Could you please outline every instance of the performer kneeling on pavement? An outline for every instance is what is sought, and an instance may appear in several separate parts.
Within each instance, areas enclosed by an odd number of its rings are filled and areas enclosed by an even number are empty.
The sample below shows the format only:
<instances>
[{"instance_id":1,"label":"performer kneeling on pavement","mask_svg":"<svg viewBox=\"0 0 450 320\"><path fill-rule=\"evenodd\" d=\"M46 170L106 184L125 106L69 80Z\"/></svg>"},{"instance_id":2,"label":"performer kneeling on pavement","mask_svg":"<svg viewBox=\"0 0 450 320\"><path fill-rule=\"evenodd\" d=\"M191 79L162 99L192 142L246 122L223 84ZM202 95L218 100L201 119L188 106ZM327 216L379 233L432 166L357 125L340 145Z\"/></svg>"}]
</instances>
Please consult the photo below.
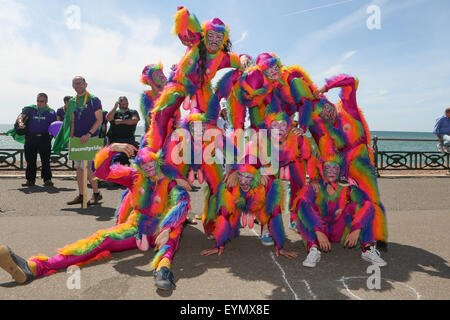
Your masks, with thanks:
<instances>
[{"instance_id":1,"label":"performer kneeling on pavement","mask_svg":"<svg viewBox=\"0 0 450 320\"><path fill-rule=\"evenodd\" d=\"M333 155L323 165L323 171L324 181L320 181L320 188L316 194L312 186L305 186L298 192L294 201L297 213L292 219L296 222L300 233L307 246L308 254L302 265L306 267L315 267L320 260L322 251L327 252L331 250L331 242L340 242L345 247L361 247L362 253L362 259L378 266L385 266L386 262L380 257L380 253L376 249L374 235L372 228L375 212L374 205L362 191L356 185L344 186L337 183L340 171L340 159L338 155Z\"/></svg>"},{"instance_id":2,"label":"performer kneeling on pavement","mask_svg":"<svg viewBox=\"0 0 450 320\"><path fill-rule=\"evenodd\" d=\"M99 151L95 160L96 176L102 179L121 184L127 187L132 195L133 210L125 221L109 229L98 231L90 237L71 244L59 250L59 254L52 258L41 256L26 260L18 256L5 246L0 246L0 267L11 274L15 281L21 284L32 280L38 277L49 275L60 269L73 265L81 265L104 258L111 252L118 252L138 248L145 251L152 247L158 250L151 264L151 268L155 270L155 284L157 288L168 290L175 286L173 275L170 269L173 257L178 246L183 227L190 205L190 197L186 190L179 186L174 179L168 177L160 154L154 154L148 147L140 150L132 167L123 166L119 164L110 165L113 158L119 151L131 155L137 150L129 144L122 144L116 143Z\"/></svg>"},{"instance_id":3,"label":"performer kneeling on pavement","mask_svg":"<svg viewBox=\"0 0 450 320\"><path fill-rule=\"evenodd\" d=\"M208 256L216 253L220 256L223 252L226 243L239 235L240 227L241 215L249 215L248 221L252 221L254 216L263 227L267 225L276 247L276 256L282 255L290 259L297 257L297 253L283 249L285 239L285 235L281 213L282 189L280 180L262 176L257 165L250 163L257 163L256 159L251 160L251 156L246 158L245 164L238 165L238 185L228 188L225 181L219 184L216 201L216 211L217 217L213 233L216 244L215 248L202 251L201 255ZM250 229L253 224L249 224Z\"/></svg>"}]
</instances>

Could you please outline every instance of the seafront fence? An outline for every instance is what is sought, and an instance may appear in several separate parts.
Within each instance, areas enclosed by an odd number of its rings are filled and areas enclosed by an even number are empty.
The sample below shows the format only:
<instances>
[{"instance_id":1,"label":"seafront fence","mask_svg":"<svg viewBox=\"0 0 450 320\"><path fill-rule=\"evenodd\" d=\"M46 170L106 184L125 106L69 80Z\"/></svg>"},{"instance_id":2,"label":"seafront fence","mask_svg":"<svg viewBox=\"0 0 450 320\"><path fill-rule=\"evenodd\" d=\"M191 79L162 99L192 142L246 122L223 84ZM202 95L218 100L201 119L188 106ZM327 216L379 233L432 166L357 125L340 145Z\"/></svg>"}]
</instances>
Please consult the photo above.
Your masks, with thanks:
<instances>
[{"instance_id":1,"label":"seafront fence","mask_svg":"<svg viewBox=\"0 0 450 320\"><path fill-rule=\"evenodd\" d=\"M438 152L420 151L387 151L379 150L379 141L399 141L422 142L438 142L438 139L403 139L381 138L374 136L372 139L372 146L374 153L375 167L379 176L380 170L424 170L428 171L445 170L450 170L450 154ZM27 168L23 149L0 149L0 171L23 171ZM51 169L54 171L74 171L73 161L68 159L68 150L63 150L60 155L52 153L51 158Z\"/></svg>"}]
</instances>

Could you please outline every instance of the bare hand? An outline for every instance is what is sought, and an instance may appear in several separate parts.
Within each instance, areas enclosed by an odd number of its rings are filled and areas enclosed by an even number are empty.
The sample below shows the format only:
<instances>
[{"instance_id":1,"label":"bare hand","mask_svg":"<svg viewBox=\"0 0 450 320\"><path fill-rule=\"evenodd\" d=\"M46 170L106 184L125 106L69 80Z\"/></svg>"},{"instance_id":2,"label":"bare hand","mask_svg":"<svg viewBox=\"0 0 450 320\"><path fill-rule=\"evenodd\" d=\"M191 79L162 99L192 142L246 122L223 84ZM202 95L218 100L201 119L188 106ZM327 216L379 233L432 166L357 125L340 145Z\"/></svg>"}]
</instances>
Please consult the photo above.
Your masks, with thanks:
<instances>
[{"instance_id":1,"label":"bare hand","mask_svg":"<svg viewBox=\"0 0 450 320\"><path fill-rule=\"evenodd\" d=\"M305 132L302 130L304 129L293 127L291 130L292 133L298 136L302 136Z\"/></svg>"},{"instance_id":2,"label":"bare hand","mask_svg":"<svg viewBox=\"0 0 450 320\"><path fill-rule=\"evenodd\" d=\"M218 254L219 257L223 252L224 251L224 247L218 247L220 248L216 248L204 250L200 253L203 256L209 256L214 254Z\"/></svg>"},{"instance_id":3,"label":"bare hand","mask_svg":"<svg viewBox=\"0 0 450 320\"><path fill-rule=\"evenodd\" d=\"M90 137L90 135L88 134L84 135L80 138L80 143L83 144L87 143Z\"/></svg>"},{"instance_id":4,"label":"bare hand","mask_svg":"<svg viewBox=\"0 0 450 320\"><path fill-rule=\"evenodd\" d=\"M226 187L229 188L233 188L238 185L239 180L238 177L238 172L236 171L227 176L224 181L226 183Z\"/></svg>"},{"instance_id":5,"label":"bare hand","mask_svg":"<svg viewBox=\"0 0 450 320\"><path fill-rule=\"evenodd\" d=\"M316 231L315 233L317 237L317 239L319 243L320 249L325 252L327 252L331 250L331 245L329 241L327 236L323 233L319 231Z\"/></svg>"},{"instance_id":6,"label":"bare hand","mask_svg":"<svg viewBox=\"0 0 450 320\"><path fill-rule=\"evenodd\" d=\"M111 151L114 152L120 152L125 153L129 158L137 152L137 148L132 145L124 143L113 143L110 148Z\"/></svg>"},{"instance_id":7,"label":"bare hand","mask_svg":"<svg viewBox=\"0 0 450 320\"><path fill-rule=\"evenodd\" d=\"M288 251L284 249L278 249L280 250L276 250L276 256L279 257L281 255L289 259L294 259L298 257L298 253L293 251Z\"/></svg>"},{"instance_id":8,"label":"bare hand","mask_svg":"<svg viewBox=\"0 0 450 320\"><path fill-rule=\"evenodd\" d=\"M175 179L178 185L183 188L187 191L192 191L192 187L190 183L187 181L183 179Z\"/></svg>"},{"instance_id":9,"label":"bare hand","mask_svg":"<svg viewBox=\"0 0 450 320\"><path fill-rule=\"evenodd\" d=\"M343 210L342 209L338 209L338 211L337 209L335 213L337 217L339 214L340 216L343 212Z\"/></svg>"},{"instance_id":10,"label":"bare hand","mask_svg":"<svg viewBox=\"0 0 450 320\"><path fill-rule=\"evenodd\" d=\"M310 183L315 193L319 193L321 186L319 182L315 181L314 181Z\"/></svg>"},{"instance_id":11,"label":"bare hand","mask_svg":"<svg viewBox=\"0 0 450 320\"><path fill-rule=\"evenodd\" d=\"M327 92L326 86L324 86L316 90L314 94L315 94L316 98L317 97L321 95L326 92Z\"/></svg>"},{"instance_id":12,"label":"bare hand","mask_svg":"<svg viewBox=\"0 0 450 320\"><path fill-rule=\"evenodd\" d=\"M268 184L269 180L269 176L265 175L261 175L260 182L263 186L266 186Z\"/></svg>"},{"instance_id":13,"label":"bare hand","mask_svg":"<svg viewBox=\"0 0 450 320\"><path fill-rule=\"evenodd\" d=\"M165 229L165 230L161 232L158 236L155 241L155 246L158 250L162 247L168 242L170 233L170 229Z\"/></svg>"},{"instance_id":14,"label":"bare hand","mask_svg":"<svg viewBox=\"0 0 450 320\"><path fill-rule=\"evenodd\" d=\"M351 248L355 247L358 241L360 234L361 230L356 230L347 235L347 236L344 243L344 247L348 247Z\"/></svg>"}]
</instances>

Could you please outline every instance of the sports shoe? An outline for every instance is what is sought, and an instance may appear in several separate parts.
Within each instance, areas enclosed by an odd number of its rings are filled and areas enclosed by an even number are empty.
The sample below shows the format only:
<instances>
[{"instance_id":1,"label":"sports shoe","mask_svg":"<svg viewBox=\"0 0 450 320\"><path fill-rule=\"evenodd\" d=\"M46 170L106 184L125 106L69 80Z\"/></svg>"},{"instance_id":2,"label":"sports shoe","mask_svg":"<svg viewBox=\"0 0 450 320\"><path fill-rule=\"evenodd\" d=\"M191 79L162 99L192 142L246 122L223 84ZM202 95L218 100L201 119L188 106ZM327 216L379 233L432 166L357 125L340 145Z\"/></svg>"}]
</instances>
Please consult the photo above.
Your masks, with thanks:
<instances>
[{"instance_id":1,"label":"sports shoe","mask_svg":"<svg viewBox=\"0 0 450 320\"><path fill-rule=\"evenodd\" d=\"M443 148L443 144L439 143L437 146L438 151L440 152L444 152Z\"/></svg>"},{"instance_id":2,"label":"sports shoe","mask_svg":"<svg viewBox=\"0 0 450 320\"><path fill-rule=\"evenodd\" d=\"M274 242L271 236L270 235L269 230L264 230L261 235L261 240L262 244L266 246L270 246L274 245Z\"/></svg>"},{"instance_id":3,"label":"sports shoe","mask_svg":"<svg viewBox=\"0 0 450 320\"><path fill-rule=\"evenodd\" d=\"M103 198L100 192L98 193L93 193L91 200L89 200L87 204L90 205L92 205L99 204L99 203Z\"/></svg>"},{"instance_id":4,"label":"sports shoe","mask_svg":"<svg viewBox=\"0 0 450 320\"><path fill-rule=\"evenodd\" d=\"M444 146L442 147L443 151L443 152L448 153L450 153L450 147L448 146Z\"/></svg>"},{"instance_id":5,"label":"sports shoe","mask_svg":"<svg viewBox=\"0 0 450 320\"><path fill-rule=\"evenodd\" d=\"M82 204L83 202L83 195L79 195L76 197L71 201L67 202L67 205Z\"/></svg>"},{"instance_id":6,"label":"sports shoe","mask_svg":"<svg viewBox=\"0 0 450 320\"><path fill-rule=\"evenodd\" d=\"M348 180L344 178L340 178L338 182L339 185L343 187L347 187L351 185L350 184Z\"/></svg>"},{"instance_id":7,"label":"sports shoe","mask_svg":"<svg viewBox=\"0 0 450 320\"><path fill-rule=\"evenodd\" d=\"M362 259L373 264L373 265L380 266L385 266L388 264L381 258L380 253L378 250L376 250L375 246L371 246L365 249L367 250L361 254Z\"/></svg>"},{"instance_id":8,"label":"sports shoe","mask_svg":"<svg viewBox=\"0 0 450 320\"><path fill-rule=\"evenodd\" d=\"M17 283L22 284L31 281L34 277L34 275L30 269L26 260L14 254L11 249L5 246L0 246L0 267L9 273Z\"/></svg>"},{"instance_id":9,"label":"sports shoe","mask_svg":"<svg viewBox=\"0 0 450 320\"><path fill-rule=\"evenodd\" d=\"M166 267L162 267L159 271L154 271L155 285L156 287L163 290L169 290L176 286L174 282L174 278L173 274L170 269Z\"/></svg>"},{"instance_id":10,"label":"sports shoe","mask_svg":"<svg viewBox=\"0 0 450 320\"><path fill-rule=\"evenodd\" d=\"M316 264L320 261L321 257L321 252L315 247L311 247L311 248L306 258L303 262L303 266L312 268L316 267Z\"/></svg>"}]
</instances>

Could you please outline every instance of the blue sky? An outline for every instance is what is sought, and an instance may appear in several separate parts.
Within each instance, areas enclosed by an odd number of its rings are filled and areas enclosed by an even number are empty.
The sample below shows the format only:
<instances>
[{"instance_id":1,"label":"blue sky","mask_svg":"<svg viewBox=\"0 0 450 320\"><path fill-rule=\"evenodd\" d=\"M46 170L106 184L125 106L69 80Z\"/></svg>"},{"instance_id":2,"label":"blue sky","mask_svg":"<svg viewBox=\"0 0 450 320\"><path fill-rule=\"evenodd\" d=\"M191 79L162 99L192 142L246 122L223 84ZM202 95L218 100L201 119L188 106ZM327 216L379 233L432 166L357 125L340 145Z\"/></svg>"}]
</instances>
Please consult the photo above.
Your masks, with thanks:
<instances>
[{"instance_id":1,"label":"blue sky","mask_svg":"<svg viewBox=\"0 0 450 320\"><path fill-rule=\"evenodd\" d=\"M230 26L233 50L239 53L248 53L255 57L261 52L275 52L286 65L297 64L306 69L318 85L323 85L325 78L342 73L354 75L360 79L358 101L372 130L417 131L431 131L435 120L450 104L450 0L320 0L274 1L270 0L224 1L120 1L110 0L84 1L80 0L64 1L49 0L35 1L0 0L0 56L2 111L0 123L13 123L22 106L33 104L38 92L48 92L50 106L54 108L61 106L63 96L73 94L70 81L76 74L85 76L89 85L88 90L102 99L104 109L110 110L119 95L128 95L132 107L138 109L139 95L144 88L139 82L140 73L146 64L162 61L166 68L181 59L184 49L171 31L173 18L177 5L184 5L202 21L218 17ZM69 28L65 12L69 6L77 6L81 12L80 29ZM380 29L369 30L367 23L373 16L373 11L367 13L367 8L374 5L380 10ZM331 100L337 99L337 92L330 92Z\"/></svg>"}]
</instances>

